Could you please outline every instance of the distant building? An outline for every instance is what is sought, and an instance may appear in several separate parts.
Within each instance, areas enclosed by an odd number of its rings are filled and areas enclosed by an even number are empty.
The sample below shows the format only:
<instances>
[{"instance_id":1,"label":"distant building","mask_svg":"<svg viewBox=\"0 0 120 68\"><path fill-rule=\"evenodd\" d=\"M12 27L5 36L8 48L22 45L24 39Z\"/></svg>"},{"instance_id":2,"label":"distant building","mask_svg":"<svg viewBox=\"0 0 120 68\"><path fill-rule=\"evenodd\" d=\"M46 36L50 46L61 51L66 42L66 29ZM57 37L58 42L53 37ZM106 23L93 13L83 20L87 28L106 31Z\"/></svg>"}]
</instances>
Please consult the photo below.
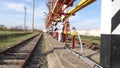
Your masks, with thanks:
<instances>
[{"instance_id":1,"label":"distant building","mask_svg":"<svg viewBox=\"0 0 120 68\"><path fill-rule=\"evenodd\" d=\"M46 33L46 30L45 29L41 30Z\"/></svg>"},{"instance_id":2,"label":"distant building","mask_svg":"<svg viewBox=\"0 0 120 68\"><path fill-rule=\"evenodd\" d=\"M89 30L77 30L77 31L80 35L93 36L99 36L100 38L100 29L93 29Z\"/></svg>"}]
</instances>

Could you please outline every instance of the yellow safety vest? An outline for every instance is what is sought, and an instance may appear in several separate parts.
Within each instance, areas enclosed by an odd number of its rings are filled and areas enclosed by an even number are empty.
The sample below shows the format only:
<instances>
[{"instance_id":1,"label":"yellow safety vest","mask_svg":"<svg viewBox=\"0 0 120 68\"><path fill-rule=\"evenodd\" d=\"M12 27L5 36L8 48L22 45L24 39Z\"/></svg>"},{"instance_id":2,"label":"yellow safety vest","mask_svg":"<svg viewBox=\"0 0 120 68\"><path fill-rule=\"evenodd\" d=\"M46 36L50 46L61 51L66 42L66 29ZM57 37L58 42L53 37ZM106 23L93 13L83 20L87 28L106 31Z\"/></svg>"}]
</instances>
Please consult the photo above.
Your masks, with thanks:
<instances>
[{"instance_id":1,"label":"yellow safety vest","mask_svg":"<svg viewBox=\"0 0 120 68\"><path fill-rule=\"evenodd\" d=\"M72 31L72 33L70 33L74 36L77 35L77 31Z\"/></svg>"}]
</instances>

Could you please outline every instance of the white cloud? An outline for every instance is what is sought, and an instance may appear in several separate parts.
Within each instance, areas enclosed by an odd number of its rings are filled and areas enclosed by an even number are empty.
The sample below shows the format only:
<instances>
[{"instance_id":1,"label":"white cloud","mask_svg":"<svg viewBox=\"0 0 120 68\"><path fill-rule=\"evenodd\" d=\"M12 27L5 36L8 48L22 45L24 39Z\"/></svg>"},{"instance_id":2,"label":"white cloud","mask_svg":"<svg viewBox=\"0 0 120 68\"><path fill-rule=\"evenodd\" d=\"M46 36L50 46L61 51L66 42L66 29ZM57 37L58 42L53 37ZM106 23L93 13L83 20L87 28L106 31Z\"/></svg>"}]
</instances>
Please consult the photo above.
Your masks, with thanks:
<instances>
[{"instance_id":1,"label":"white cloud","mask_svg":"<svg viewBox=\"0 0 120 68\"><path fill-rule=\"evenodd\" d=\"M30 3L31 3L34 1L32 0L22 0Z\"/></svg>"},{"instance_id":2,"label":"white cloud","mask_svg":"<svg viewBox=\"0 0 120 68\"><path fill-rule=\"evenodd\" d=\"M26 6L27 10L27 14L26 19L27 17L26 21L29 28L31 28L32 20L32 13L33 9L32 4L32 0L22 0L18 2L16 1L10 1L12 2L8 1L4 2L3 7L6 9L7 9L7 11L5 10L4 11L8 14L2 14L2 16L4 16L0 22L4 22L6 23L2 23L0 24L4 24L9 27L11 26L15 27L13 26L22 25L23 25L24 21L24 4ZM36 0L35 13L35 27L41 29L42 28L43 29L45 25L44 22L45 17L44 14L45 16L44 12L47 12L47 8L45 3L43 3L40 1L38 1ZM10 21L8 21L2 20L6 18L6 19ZM9 24L11 22L15 24L13 25L14 24ZM8 10L9 12L10 13L7 13ZM14 13L15 11L15 15Z\"/></svg>"},{"instance_id":3,"label":"white cloud","mask_svg":"<svg viewBox=\"0 0 120 68\"><path fill-rule=\"evenodd\" d=\"M71 27L76 27L78 29L96 29L100 28L100 21L99 17L95 18L91 17L91 18L83 14L77 14L74 16L70 17L69 22L70 20L70 27L73 28Z\"/></svg>"},{"instance_id":4,"label":"white cloud","mask_svg":"<svg viewBox=\"0 0 120 68\"><path fill-rule=\"evenodd\" d=\"M24 3L17 3L7 2L6 4L5 2L5 7L8 9L14 10L20 12L24 12ZM37 5L35 8L35 18L44 18L43 15L44 17L44 12L47 12L47 8L45 4L39 4L41 5ZM27 14L32 15L33 8L27 5L26 6L27 10ZM24 1L29 1L30 2L32 0L26 0ZM32 4L31 3L31 5L32 5Z\"/></svg>"},{"instance_id":5,"label":"white cloud","mask_svg":"<svg viewBox=\"0 0 120 68\"><path fill-rule=\"evenodd\" d=\"M74 21L78 22L85 19L85 17L81 15L82 16L76 15L75 16L71 16L70 19L70 21Z\"/></svg>"},{"instance_id":6,"label":"white cloud","mask_svg":"<svg viewBox=\"0 0 120 68\"><path fill-rule=\"evenodd\" d=\"M22 12L24 11L24 4L22 3L15 3L7 2L9 3L5 3L5 7L9 9L11 9Z\"/></svg>"},{"instance_id":7,"label":"white cloud","mask_svg":"<svg viewBox=\"0 0 120 68\"><path fill-rule=\"evenodd\" d=\"M96 29L100 28L100 19L96 18L91 18L93 19L80 19L76 21L75 19L74 22L70 22L71 26L72 27L76 27L78 29Z\"/></svg>"}]
</instances>

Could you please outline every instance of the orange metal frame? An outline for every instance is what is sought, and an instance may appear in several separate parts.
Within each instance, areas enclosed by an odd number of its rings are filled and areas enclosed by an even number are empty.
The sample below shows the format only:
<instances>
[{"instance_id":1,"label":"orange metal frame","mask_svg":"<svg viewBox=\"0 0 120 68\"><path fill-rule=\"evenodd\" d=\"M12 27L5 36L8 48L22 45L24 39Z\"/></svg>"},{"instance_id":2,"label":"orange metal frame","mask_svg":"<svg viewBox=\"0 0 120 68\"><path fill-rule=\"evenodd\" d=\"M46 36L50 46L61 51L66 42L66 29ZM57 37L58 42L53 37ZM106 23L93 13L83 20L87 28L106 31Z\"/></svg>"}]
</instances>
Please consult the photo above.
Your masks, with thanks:
<instances>
[{"instance_id":1,"label":"orange metal frame","mask_svg":"<svg viewBox=\"0 0 120 68\"><path fill-rule=\"evenodd\" d=\"M51 23L58 20L55 19L60 19L60 22L62 20L61 17L63 14L65 16L64 20L64 24L63 22L64 26L66 26L64 30L62 31L66 31L66 37L65 41L67 42L68 34L67 34L69 26L68 27L69 23L67 19L69 19L69 17L73 15L80 10L87 6L95 1L96 0L82 0L74 7L66 13L64 13L65 9L66 9L70 6L72 6L72 4L73 4L75 0L71 0L68 2L67 3L68 0L62 0L62 3L61 0L57 0L57 2L54 8L54 10L50 11L52 10L49 10L49 14L46 21L46 28L47 28L53 24ZM65 5L68 5L63 9L61 8ZM73 41L73 49L74 47L74 39ZM50 9L52 9L51 7ZM52 0L51 1L52 3Z\"/></svg>"}]
</instances>

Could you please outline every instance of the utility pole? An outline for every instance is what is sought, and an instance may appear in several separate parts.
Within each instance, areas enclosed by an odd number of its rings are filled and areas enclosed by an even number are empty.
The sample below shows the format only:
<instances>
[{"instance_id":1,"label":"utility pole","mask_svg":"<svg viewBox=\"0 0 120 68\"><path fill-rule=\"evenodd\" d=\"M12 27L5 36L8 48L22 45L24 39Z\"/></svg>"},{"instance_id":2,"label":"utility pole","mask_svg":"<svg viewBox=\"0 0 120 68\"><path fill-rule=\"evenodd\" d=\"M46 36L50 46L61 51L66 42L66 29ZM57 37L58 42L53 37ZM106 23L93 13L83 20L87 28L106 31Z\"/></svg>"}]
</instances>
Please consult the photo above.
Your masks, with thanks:
<instances>
[{"instance_id":1,"label":"utility pole","mask_svg":"<svg viewBox=\"0 0 120 68\"><path fill-rule=\"evenodd\" d=\"M28 9L24 6L25 13L24 16L24 33L26 30L26 9Z\"/></svg>"},{"instance_id":2,"label":"utility pole","mask_svg":"<svg viewBox=\"0 0 120 68\"><path fill-rule=\"evenodd\" d=\"M34 12L35 4L35 0L33 0L33 14L32 25L32 32L34 32Z\"/></svg>"}]
</instances>

